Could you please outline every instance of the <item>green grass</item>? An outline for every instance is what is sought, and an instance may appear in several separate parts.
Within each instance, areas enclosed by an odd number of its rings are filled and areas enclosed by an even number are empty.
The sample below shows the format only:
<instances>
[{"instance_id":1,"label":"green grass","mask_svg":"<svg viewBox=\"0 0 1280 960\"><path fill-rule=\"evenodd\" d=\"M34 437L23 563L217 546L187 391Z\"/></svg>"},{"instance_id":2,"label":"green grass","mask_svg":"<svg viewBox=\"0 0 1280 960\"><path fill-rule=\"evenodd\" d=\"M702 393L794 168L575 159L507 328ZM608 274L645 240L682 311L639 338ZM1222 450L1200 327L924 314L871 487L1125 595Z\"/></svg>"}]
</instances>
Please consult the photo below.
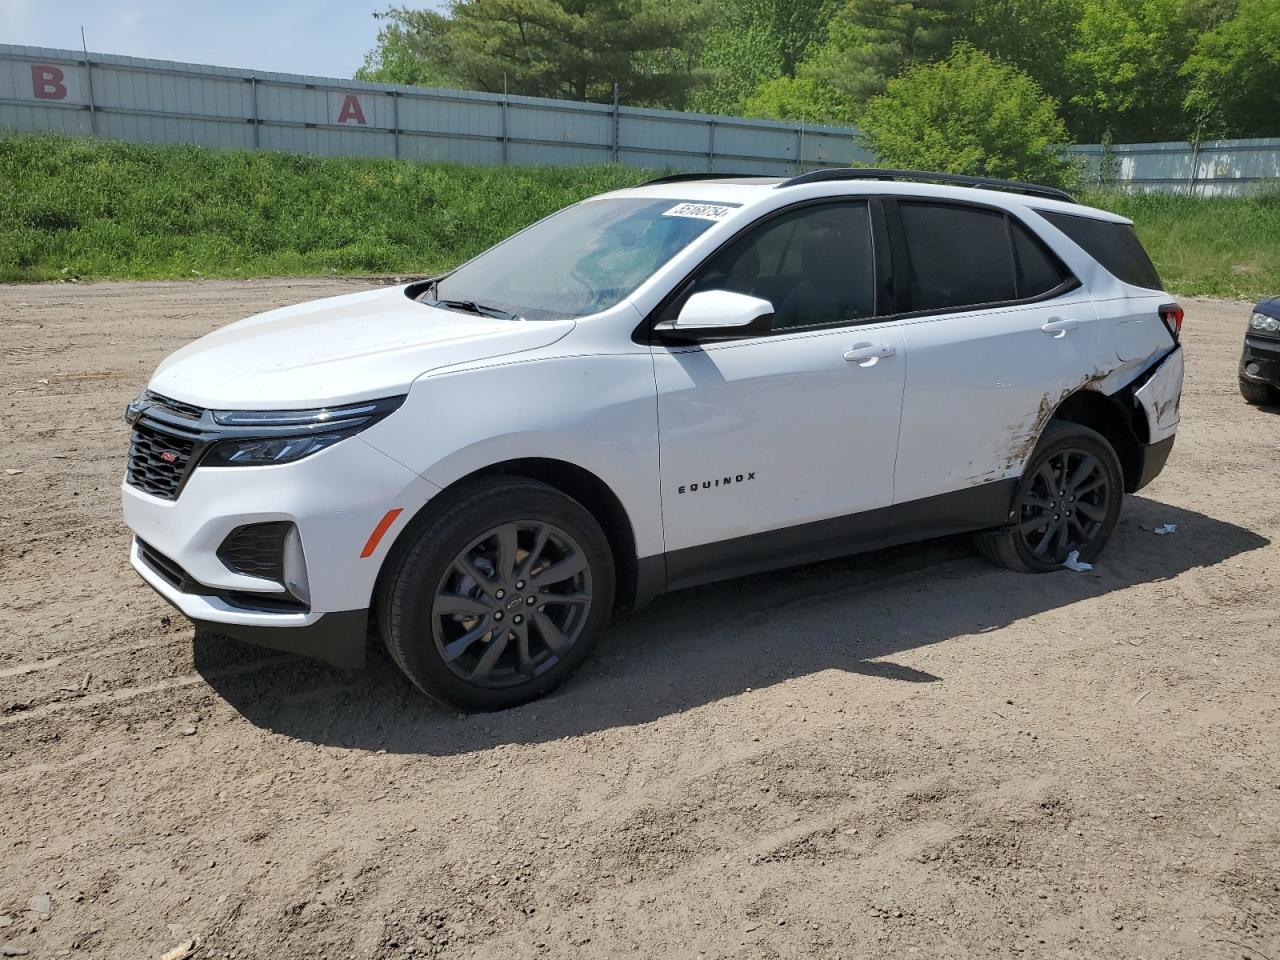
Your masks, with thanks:
<instances>
[{"instance_id":1,"label":"green grass","mask_svg":"<svg viewBox=\"0 0 1280 960\"><path fill-rule=\"evenodd\" d=\"M187 146L149 146L47 135L14 135L0 139L0 281L67 279L242 277L342 274L421 274L448 268L527 224L583 196L644 181L653 171L609 165L573 167L486 167L385 160L333 159L265 152L217 151ZM1280 293L1280 192L1249 199L1209 199L1091 194L1086 201L1132 218L1169 288L1178 293L1252 298Z\"/></svg>"},{"instance_id":2,"label":"green grass","mask_svg":"<svg viewBox=\"0 0 1280 960\"><path fill-rule=\"evenodd\" d=\"M652 172L613 165L535 168L425 164L394 160L334 159L266 152L218 151L189 146L142 146L109 141L41 135L18 135L0 139L0 282L72 278L136 279L432 272L452 266L533 221L583 197L643 181Z\"/></svg>"},{"instance_id":3,"label":"green grass","mask_svg":"<svg viewBox=\"0 0 1280 960\"><path fill-rule=\"evenodd\" d=\"M1132 219L1168 290L1181 294L1253 299L1280 294L1280 192L1270 191L1250 198L1201 198L1147 195L1089 194L1083 201Z\"/></svg>"}]
</instances>

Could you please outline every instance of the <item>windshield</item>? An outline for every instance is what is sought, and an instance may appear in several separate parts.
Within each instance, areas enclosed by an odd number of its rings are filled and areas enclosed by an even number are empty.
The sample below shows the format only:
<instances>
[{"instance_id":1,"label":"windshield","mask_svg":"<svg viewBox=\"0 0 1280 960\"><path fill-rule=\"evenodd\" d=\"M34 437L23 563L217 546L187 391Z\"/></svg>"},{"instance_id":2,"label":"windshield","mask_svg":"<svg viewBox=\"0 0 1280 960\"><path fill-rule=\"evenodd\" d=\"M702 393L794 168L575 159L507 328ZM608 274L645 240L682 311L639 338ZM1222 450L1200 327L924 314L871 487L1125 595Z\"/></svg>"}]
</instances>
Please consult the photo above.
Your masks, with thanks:
<instances>
[{"instance_id":1,"label":"windshield","mask_svg":"<svg viewBox=\"0 0 1280 960\"><path fill-rule=\"evenodd\" d=\"M708 204L668 199L635 198L590 200L564 209L483 253L431 287L422 299L442 305L503 311L528 320L580 317L615 306L688 244L729 213L738 204Z\"/></svg>"}]
</instances>

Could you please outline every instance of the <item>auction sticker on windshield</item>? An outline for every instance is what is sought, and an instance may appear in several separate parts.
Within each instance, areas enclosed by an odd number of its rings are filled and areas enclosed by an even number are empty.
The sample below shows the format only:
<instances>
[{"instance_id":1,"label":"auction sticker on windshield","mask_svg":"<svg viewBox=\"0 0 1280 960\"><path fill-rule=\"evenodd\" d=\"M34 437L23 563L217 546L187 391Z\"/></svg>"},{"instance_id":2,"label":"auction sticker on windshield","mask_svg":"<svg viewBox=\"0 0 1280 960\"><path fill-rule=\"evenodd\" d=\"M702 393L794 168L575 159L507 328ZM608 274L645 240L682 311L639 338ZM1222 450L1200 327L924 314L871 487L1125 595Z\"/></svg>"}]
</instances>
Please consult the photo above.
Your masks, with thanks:
<instances>
[{"instance_id":1,"label":"auction sticker on windshield","mask_svg":"<svg viewBox=\"0 0 1280 960\"><path fill-rule=\"evenodd\" d=\"M700 203L682 202L663 212L663 216L696 218L714 221L719 221L732 212L736 205L710 204Z\"/></svg>"}]
</instances>

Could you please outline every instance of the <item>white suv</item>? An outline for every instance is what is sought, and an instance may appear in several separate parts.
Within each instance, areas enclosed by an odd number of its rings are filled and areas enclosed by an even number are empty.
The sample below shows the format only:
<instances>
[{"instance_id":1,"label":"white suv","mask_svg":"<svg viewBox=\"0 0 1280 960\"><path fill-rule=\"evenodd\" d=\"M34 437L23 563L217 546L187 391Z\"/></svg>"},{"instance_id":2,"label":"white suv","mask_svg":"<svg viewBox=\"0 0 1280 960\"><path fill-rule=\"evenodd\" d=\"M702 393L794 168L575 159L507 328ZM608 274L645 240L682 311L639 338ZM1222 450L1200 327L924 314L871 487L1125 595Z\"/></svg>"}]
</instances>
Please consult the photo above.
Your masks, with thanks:
<instances>
[{"instance_id":1,"label":"white suv","mask_svg":"<svg viewBox=\"0 0 1280 960\"><path fill-rule=\"evenodd\" d=\"M274 310L218 330L167 358L126 415L134 429L122 499L138 573L201 628L349 666L362 663L371 626L412 681L433 697L464 709L498 709L545 693L582 663L618 608L640 606L659 592L944 534L974 530L983 555L1016 571L1054 571L1072 555L1094 560L1116 523L1123 498L1160 472L1173 446L1182 381L1181 309L1169 299L1130 222L1035 185L903 171L835 169L786 178L678 176L592 198L555 213L440 278Z\"/></svg>"}]
</instances>

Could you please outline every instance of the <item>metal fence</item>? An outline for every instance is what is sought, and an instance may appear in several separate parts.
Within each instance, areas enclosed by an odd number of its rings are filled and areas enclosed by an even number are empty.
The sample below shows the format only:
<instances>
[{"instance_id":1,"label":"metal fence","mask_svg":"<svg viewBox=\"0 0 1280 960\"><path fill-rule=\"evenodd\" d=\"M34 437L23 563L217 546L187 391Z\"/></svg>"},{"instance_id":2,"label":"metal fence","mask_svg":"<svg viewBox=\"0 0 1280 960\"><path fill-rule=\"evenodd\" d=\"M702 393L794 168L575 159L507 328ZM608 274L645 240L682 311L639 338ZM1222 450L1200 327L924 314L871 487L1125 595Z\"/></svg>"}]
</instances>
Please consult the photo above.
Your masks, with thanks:
<instances>
[{"instance_id":1,"label":"metal fence","mask_svg":"<svg viewBox=\"0 0 1280 960\"><path fill-rule=\"evenodd\" d=\"M1075 146L1069 150L1085 159L1091 181L1135 192L1180 193L1201 196L1227 196L1254 193L1280 185L1280 139L1239 139L1202 142L1198 145L1185 142Z\"/></svg>"},{"instance_id":2,"label":"metal fence","mask_svg":"<svg viewBox=\"0 0 1280 960\"><path fill-rule=\"evenodd\" d=\"M350 81L62 50L0 44L0 128L96 135L135 142L197 144L214 147L277 150L318 155L391 157L479 164L579 164L608 162L696 171L791 174L818 167L872 163L872 156L854 141L854 128L804 125L590 103ZM1280 139L1259 140L1076 146L1070 150L1084 158L1093 180L1122 189L1204 195L1240 195L1280 181Z\"/></svg>"},{"instance_id":3,"label":"metal fence","mask_svg":"<svg viewBox=\"0 0 1280 960\"><path fill-rule=\"evenodd\" d=\"M853 142L853 129L741 119L612 105L330 79L52 49L0 44L0 126L25 131L55 131L150 143L186 142L215 147L277 150L318 155L389 157L480 164L584 164L610 161L653 168L783 174L824 166L869 162L870 155Z\"/></svg>"}]
</instances>

